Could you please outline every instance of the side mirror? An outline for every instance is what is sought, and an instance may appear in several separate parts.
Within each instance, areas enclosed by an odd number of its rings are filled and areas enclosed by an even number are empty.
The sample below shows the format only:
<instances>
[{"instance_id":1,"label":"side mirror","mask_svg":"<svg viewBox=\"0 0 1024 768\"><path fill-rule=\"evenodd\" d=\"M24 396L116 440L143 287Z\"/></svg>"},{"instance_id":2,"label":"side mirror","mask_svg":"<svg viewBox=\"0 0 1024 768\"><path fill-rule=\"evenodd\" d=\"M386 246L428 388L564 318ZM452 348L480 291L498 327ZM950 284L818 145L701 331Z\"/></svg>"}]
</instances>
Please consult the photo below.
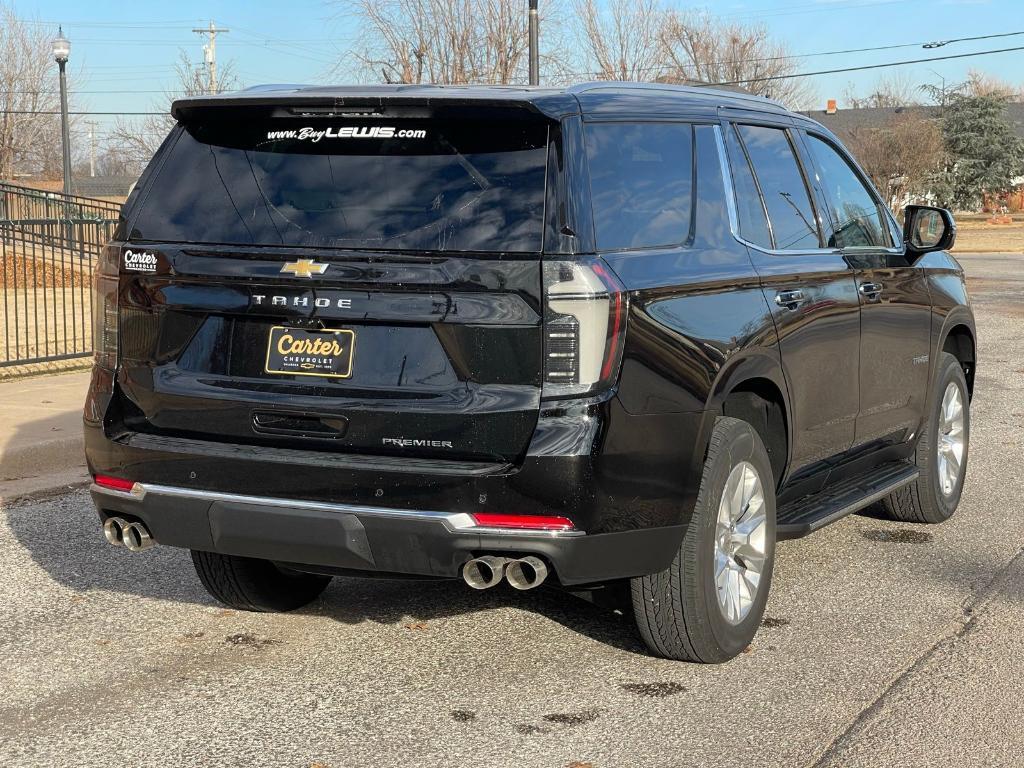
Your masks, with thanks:
<instances>
[{"instance_id":1,"label":"side mirror","mask_svg":"<svg viewBox=\"0 0 1024 768\"><path fill-rule=\"evenodd\" d=\"M915 255L920 255L931 251L946 250L952 247L956 238L956 226L952 214L946 209L929 206L907 205L904 214L904 238L907 251Z\"/></svg>"}]
</instances>

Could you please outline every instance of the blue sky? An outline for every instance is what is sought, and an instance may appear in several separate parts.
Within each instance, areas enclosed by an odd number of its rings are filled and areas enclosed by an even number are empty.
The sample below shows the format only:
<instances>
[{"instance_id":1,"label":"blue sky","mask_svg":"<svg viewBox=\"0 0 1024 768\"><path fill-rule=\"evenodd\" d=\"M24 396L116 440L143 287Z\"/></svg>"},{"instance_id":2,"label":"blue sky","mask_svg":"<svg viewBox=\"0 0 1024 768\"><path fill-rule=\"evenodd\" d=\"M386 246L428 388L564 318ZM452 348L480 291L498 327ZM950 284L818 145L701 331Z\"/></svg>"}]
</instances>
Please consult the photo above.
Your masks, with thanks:
<instances>
[{"instance_id":1,"label":"blue sky","mask_svg":"<svg viewBox=\"0 0 1024 768\"><path fill-rule=\"evenodd\" d=\"M355 34L353 23L342 15L338 5L322 0L177 0L173 3L64 0L13 0L17 16L64 24L64 33L72 42L73 110L148 110L161 101L163 90L174 83L174 65L183 49L195 63L201 62L203 38L189 31L212 20L231 31L218 37L218 62L231 62L245 85L267 82L325 82L342 80L332 68L345 54ZM928 41L1024 30L1023 0L778 0L723 1L712 6L715 13L726 18L767 24L772 34L797 54ZM811 79L823 105L828 97L841 98L848 84L867 92L881 73L905 72L914 83L962 80L969 68L980 69L1018 83L1024 82L1024 50L1011 53L866 72L826 75ZM1024 36L954 44L931 50L909 47L886 51L832 56L812 56L801 60L805 71L871 64L1024 45ZM706 7L707 3L676 2L679 7ZM112 118L96 117L102 129Z\"/></svg>"}]
</instances>

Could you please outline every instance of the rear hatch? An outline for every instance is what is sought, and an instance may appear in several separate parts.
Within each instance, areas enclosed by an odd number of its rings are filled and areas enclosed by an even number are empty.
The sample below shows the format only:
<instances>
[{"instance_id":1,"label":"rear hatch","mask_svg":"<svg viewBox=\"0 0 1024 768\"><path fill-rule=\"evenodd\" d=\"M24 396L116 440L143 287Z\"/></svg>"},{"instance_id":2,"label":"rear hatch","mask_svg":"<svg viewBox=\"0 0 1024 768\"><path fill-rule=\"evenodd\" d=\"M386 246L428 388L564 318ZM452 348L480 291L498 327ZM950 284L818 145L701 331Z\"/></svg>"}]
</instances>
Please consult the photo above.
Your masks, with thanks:
<instances>
[{"instance_id":1,"label":"rear hatch","mask_svg":"<svg viewBox=\"0 0 1024 768\"><path fill-rule=\"evenodd\" d=\"M170 138L130 207L124 239L108 248L107 259L118 271L118 379L122 396L122 423L130 431L211 441L367 454L512 462L524 454L537 421L544 374L542 254L557 122L524 109L495 109L470 117L423 110L399 117L369 111L342 116L274 109L250 110L214 108L194 113Z\"/></svg>"}]
</instances>

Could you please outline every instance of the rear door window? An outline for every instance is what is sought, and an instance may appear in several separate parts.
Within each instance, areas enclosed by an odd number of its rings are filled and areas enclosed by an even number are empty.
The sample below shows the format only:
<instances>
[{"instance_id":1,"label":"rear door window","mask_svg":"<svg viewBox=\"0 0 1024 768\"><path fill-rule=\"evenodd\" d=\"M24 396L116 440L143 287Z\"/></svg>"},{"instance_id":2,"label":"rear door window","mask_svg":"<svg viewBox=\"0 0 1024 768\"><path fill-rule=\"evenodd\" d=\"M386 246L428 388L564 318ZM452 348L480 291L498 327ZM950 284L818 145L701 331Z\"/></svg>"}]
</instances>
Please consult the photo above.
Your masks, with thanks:
<instances>
[{"instance_id":1,"label":"rear door window","mask_svg":"<svg viewBox=\"0 0 1024 768\"><path fill-rule=\"evenodd\" d=\"M592 123L585 128L597 246L600 251L679 245L688 238L692 214L693 150L692 127L688 124L666 123L630 124L626 123Z\"/></svg>"},{"instance_id":2,"label":"rear door window","mask_svg":"<svg viewBox=\"0 0 1024 768\"><path fill-rule=\"evenodd\" d=\"M223 120L186 126L159 173L134 224L133 238L159 241L398 250L540 252L542 247L548 126L541 120L343 120L241 117L229 123Z\"/></svg>"},{"instance_id":3,"label":"rear door window","mask_svg":"<svg viewBox=\"0 0 1024 768\"><path fill-rule=\"evenodd\" d=\"M838 248L861 247L892 247L892 243L878 203L850 165L829 143L814 135L808 135L808 146L815 166L819 181L831 210L835 230L828 245Z\"/></svg>"},{"instance_id":4,"label":"rear door window","mask_svg":"<svg viewBox=\"0 0 1024 768\"><path fill-rule=\"evenodd\" d=\"M749 125L739 125L738 130L748 154L764 199L772 230L775 250L795 250L816 249L820 247L819 233L814 211L803 176L792 145L786 131L779 128Z\"/></svg>"}]
</instances>

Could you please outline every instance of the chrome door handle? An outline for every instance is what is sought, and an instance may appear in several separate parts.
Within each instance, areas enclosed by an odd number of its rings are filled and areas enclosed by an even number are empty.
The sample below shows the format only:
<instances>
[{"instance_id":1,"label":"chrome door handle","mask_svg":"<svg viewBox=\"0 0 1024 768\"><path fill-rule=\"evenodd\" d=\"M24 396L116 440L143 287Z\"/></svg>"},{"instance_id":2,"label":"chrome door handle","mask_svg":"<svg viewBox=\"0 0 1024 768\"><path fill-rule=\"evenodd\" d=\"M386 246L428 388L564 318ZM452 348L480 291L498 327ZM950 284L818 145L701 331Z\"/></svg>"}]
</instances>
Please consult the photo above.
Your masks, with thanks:
<instances>
[{"instance_id":1,"label":"chrome door handle","mask_svg":"<svg viewBox=\"0 0 1024 768\"><path fill-rule=\"evenodd\" d=\"M870 300L877 300L881 295L883 288L882 284L874 283L862 283L859 287L859 292L864 296Z\"/></svg>"},{"instance_id":2,"label":"chrome door handle","mask_svg":"<svg viewBox=\"0 0 1024 768\"><path fill-rule=\"evenodd\" d=\"M775 297L775 303L781 307L794 311L806 300L802 290L788 290L778 292Z\"/></svg>"}]
</instances>

